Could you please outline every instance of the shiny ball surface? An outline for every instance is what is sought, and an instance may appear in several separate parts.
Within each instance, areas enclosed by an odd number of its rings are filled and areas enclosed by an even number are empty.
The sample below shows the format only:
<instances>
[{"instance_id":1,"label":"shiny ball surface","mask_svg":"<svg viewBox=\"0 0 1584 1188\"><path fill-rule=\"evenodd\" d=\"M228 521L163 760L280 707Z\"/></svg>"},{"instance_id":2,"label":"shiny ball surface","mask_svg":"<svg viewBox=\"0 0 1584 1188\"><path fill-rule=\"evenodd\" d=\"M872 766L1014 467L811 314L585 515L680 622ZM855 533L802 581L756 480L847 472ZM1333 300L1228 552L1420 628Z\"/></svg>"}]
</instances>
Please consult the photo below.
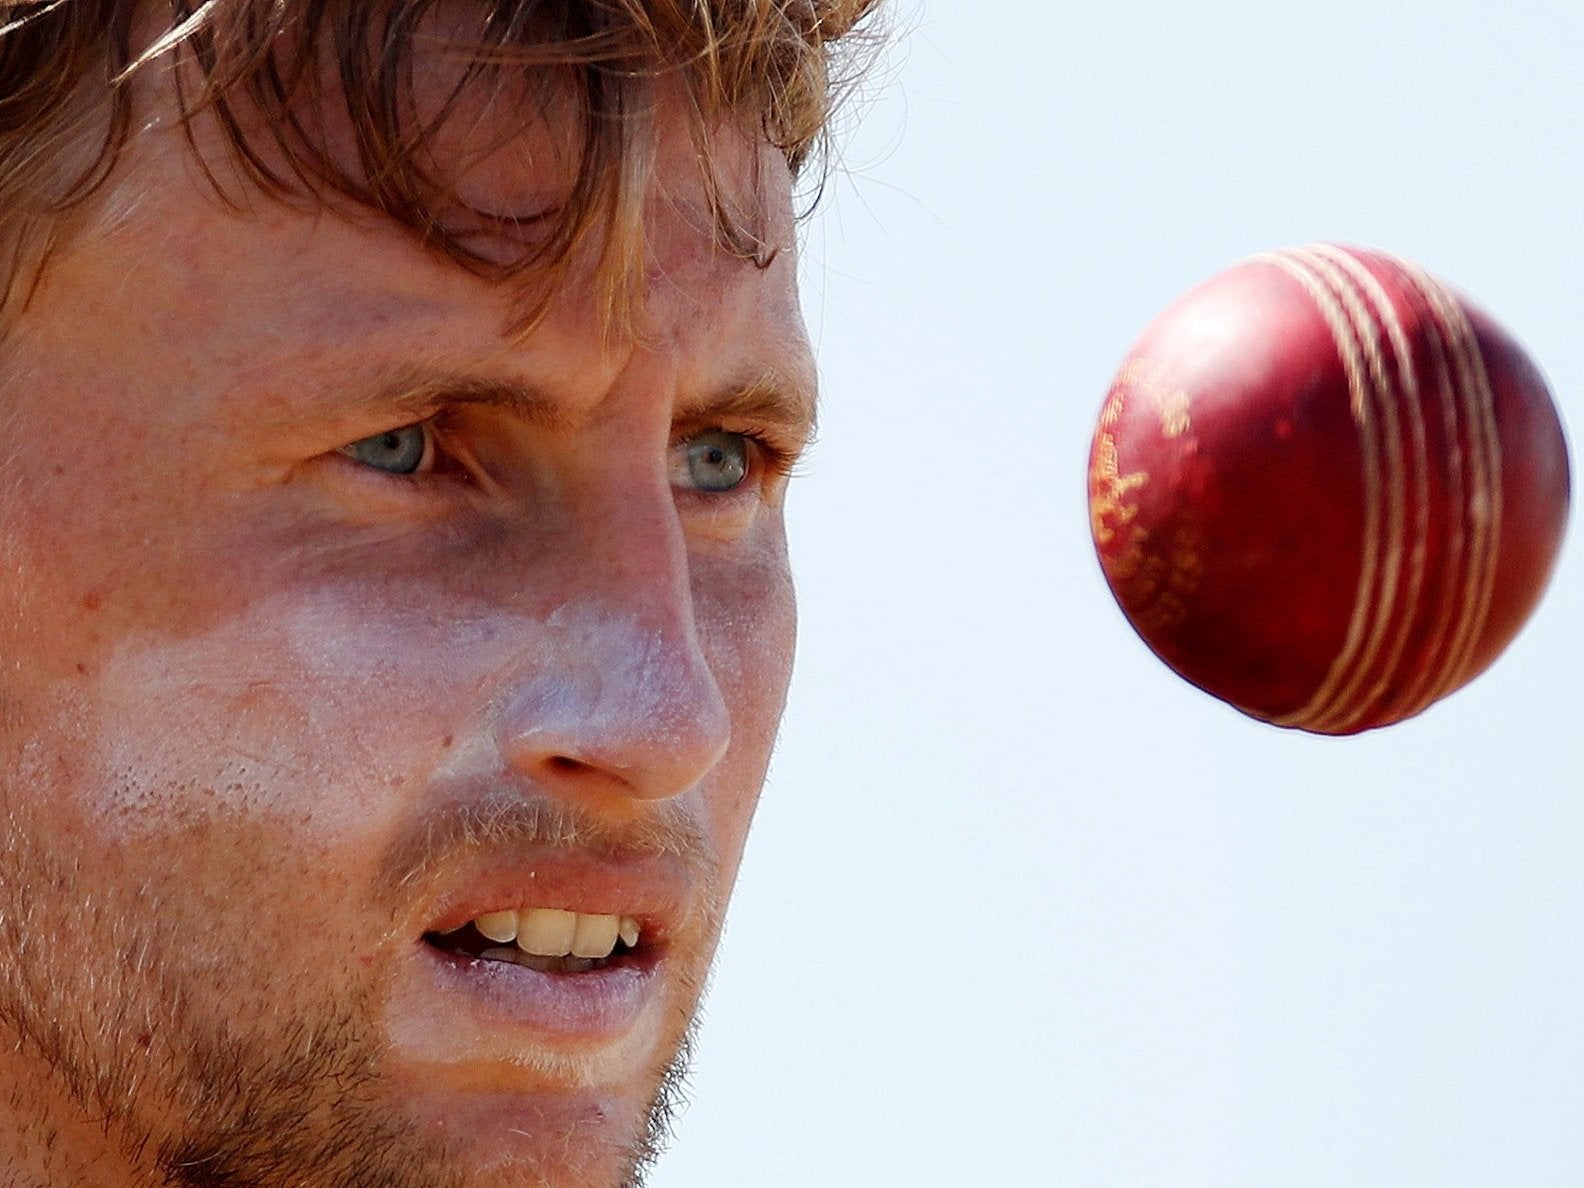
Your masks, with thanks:
<instances>
[{"instance_id":1,"label":"shiny ball surface","mask_svg":"<svg viewBox=\"0 0 1584 1188\"><path fill-rule=\"evenodd\" d=\"M1092 532L1104 575L1125 615L1152 650L1183 678L1257 719L1318 734L1351 734L1410 718L1481 673L1515 636L1543 593L1567 523L1570 484L1567 448L1556 409L1539 370L1509 334L1463 296L1409 262L1376 250L1316 245L1254 257L1210 279L1167 309L1132 347L1109 391L1090 451L1089 492Z\"/></svg>"}]
</instances>

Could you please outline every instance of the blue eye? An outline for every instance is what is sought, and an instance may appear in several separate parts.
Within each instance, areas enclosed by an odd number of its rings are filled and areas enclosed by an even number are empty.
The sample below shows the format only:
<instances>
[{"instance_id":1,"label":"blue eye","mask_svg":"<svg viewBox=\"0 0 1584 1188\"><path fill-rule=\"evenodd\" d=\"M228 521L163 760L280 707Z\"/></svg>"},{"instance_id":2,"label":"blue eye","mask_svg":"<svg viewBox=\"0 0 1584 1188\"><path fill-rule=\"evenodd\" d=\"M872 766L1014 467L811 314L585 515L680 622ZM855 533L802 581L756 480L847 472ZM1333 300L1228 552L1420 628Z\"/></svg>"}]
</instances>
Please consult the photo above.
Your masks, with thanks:
<instances>
[{"instance_id":1,"label":"blue eye","mask_svg":"<svg viewBox=\"0 0 1584 1188\"><path fill-rule=\"evenodd\" d=\"M672 483L701 491L715 493L732 490L743 483L750 470L750 442L744 435L723 431L714 431L698 435L680 443L681 456L673 466Z\"/></svg>"},{"instance_id":2,"label":"blue eye","mask_svg":"<svg viewBox=\"0 0 1584 1188\"><path fill-rule=\"evenodd\" d=\"M421 423L379 433L342 447L339 452L365 465L394 474L409 475L418 472L428 455L429 434L425 425Z\"/></svg>"}]
</instances>

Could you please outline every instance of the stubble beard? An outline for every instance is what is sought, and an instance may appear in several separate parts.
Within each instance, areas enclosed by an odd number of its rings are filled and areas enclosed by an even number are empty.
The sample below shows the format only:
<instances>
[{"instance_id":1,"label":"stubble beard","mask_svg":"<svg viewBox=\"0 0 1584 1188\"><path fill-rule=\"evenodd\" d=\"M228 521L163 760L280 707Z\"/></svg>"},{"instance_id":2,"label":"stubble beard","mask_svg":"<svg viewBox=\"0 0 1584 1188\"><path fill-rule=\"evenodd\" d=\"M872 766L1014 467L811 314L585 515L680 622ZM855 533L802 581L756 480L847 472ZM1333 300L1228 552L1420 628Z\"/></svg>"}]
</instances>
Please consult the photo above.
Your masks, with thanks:
<instances>
[{"instance_id":1,"label":"stubble beard","mask_svg":"<svg viewBox=\"0 0 1584 1188\"><path fill-rule=\"evenodd\" d=\"M8 859L0 881L0 1027L16 1038L17 1049L146 1173L136 1188L470 1188L481 1183L566 1188L553 1169L499 1169L480 1178L460 1166L456 1150L404 1123L381 1065L382 1044L375 1027L376 984L372 975L353 991L310 996L284 992L280 966L246 959L248 939L197 930L190 905L182 912L143 886L85 896L79 861L38 844L0 804L0 840ZM696 1022L694 1017L664 1070L635 1136L607 1165L616 1167L607 1188L637 1188L669 1140L671 1123L683 1099ZM292 1003L290 1018L271 1006Z\"/></svg>"}]
</instances>

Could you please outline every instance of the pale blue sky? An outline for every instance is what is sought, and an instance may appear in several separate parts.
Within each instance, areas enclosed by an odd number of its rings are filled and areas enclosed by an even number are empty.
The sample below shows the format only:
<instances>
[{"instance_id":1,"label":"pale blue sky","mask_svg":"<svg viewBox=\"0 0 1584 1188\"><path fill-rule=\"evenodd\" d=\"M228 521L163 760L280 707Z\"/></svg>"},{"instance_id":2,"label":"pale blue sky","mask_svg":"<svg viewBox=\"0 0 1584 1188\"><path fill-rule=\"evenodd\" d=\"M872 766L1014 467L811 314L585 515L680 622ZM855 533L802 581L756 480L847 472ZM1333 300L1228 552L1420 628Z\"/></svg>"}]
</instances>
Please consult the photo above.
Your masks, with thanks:
<instances>
[{"instance_id":1,"label":"pale blue sky","mask_svg":"<svg viewBox=\"0 0 1584 1188\"><path fill-rule=\"evenodd\" d=\"M1255 724L1178 681L1135 640L1103 587L1087 536L1083 481L1090 431L1110 377L1137 332L1177 294L1246 254L1325 238L1377 245L1414 258L1473 295L1527 343L1550 378L1574 442L1584 419L1584 11L1574 0L1076 5L933 0L896 9L902 30L807 243L805 299L826 379L822 438L795 489L792 530L803 601L803 644L787 725L733 910L679 1142L654 1180L660 1188L1048 1185L1081 1188L1538 1188L1584 1184L1584 557L1575 523L1547 599L1516 644L1484 678L1416 721L1354 740L1311 739Z\"/></svg>"}]
</instances>

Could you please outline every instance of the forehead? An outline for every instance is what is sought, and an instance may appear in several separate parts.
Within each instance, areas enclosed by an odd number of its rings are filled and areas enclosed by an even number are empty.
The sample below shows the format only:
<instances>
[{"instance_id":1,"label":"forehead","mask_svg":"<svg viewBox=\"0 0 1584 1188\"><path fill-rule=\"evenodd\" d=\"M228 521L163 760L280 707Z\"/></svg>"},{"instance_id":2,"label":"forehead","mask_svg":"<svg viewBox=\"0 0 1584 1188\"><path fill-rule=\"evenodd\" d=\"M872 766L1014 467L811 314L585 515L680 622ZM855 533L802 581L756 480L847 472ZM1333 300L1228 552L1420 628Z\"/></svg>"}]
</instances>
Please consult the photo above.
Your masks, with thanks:
<instances>
[{"instance_id":1,"label":"forehead","mask_svg":"<svg viewBox=\"0 0 1584 1188\"><path fill-rule=\"evenodd\" d=\"M728 243L763 260L795 250L788 164L764 138L762 112L703 113L707 98L689 92L682 73L636 74L605 87L622 92L615 108L571 68L474 62L478 15L470 4L429 7L395 81L367 71L353 84L339 50L320 44L318 78L291 89L289 99L260 98L240 86L184 121L190 97L204 94L204 79L185 46L133 79L138 108L151 113L134 139L130 172L145 184L196 171L235 206L254 209L264 193L358 218L378 211L484 273L513 274L534 261L591 265L614 257L629 281L707 259ZM122 197L140 202L134 185Z\"/></svg>"},{"instance_id":2,"label":"forehead","mask_svg":"<svg viewBox=\"0 0 1584 1188\"><path fill-rule=\"evenodd\" d=\"M108 262L135 286L173 295L162 337L181 338L203 328L192 320L247 322L252 335L334 339L438 322L445 308L479 310L480 276L425 246L416 234L368 207L333 197L279 202L248 188L228 165L230 149L222 127L210 112L181 125L173 71L145 79L146 102L157 117L144 122L74 246L100 265ZM796 290L795 236L789 172L782 154L738 125L718 126L710 136L711 172L701 169L699 143L686 117L687 99L677 88L660 87L654 95L650 167L642 194L640 258L629 262L653 320L639 331L662 337L752 334L806 356ZM435 137L429 156L454 183L454 201L436 205L436 221L462 227L470 210L527 214L554 210L576 190L575 119L555 89L524 84L516 88L491 85L464 94ZM597 271L608 245L593 239L576 246L551 293L535 275L487 284L499 323L473 329L499 337L519 325L524 305L546 294L562 335L591 335L602 317ZM529 217L474 231L467 246L502 267L543 246L543 225ZM722 246L715 210L723 203L762 236L772 260L765 269ZM319 126L328 146L353 163L355 139L342 104L330 104ZM443 92L456 67L443 54L424 50L415 61L419 90ZM150 302L146 317L160 317L158 303ZM246 307L237 306L238 288L246 288ZM267 154L269 139L250 141Z\"/></svg>"}]
</instances>

